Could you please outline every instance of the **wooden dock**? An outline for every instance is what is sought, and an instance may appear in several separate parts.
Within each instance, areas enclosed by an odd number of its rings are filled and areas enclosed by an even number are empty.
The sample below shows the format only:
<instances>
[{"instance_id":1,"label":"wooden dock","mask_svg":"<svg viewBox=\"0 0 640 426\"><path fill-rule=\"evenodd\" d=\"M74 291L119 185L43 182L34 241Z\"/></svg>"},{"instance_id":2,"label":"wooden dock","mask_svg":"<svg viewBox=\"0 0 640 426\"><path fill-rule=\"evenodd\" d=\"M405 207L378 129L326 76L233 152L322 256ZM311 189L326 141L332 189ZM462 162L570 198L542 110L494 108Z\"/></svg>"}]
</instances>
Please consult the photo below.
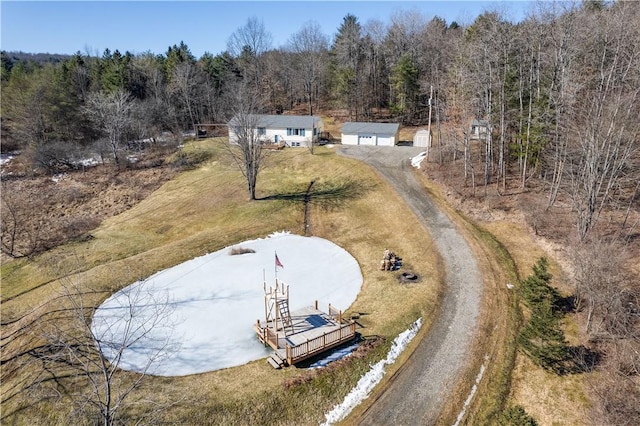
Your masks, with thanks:
<instances>
[{"instance_id":1,"label":"wooden dock","mask_svg":"<svg viewBox=\"0 0 640 426\"><path fill-rule=\"evenodd\" d=\"M254 326L258 339L264 344L273 348L274 352L267 361L276 368L280 368L285 365L293 365L354 339L356 334L354 321L343 321L341 312L329 305L329 313L318 310L317 301L315 306L309 306L290 313L286 310L281 316L268 321L262 321L258 320Z\"/></svg>"}]
</instances>

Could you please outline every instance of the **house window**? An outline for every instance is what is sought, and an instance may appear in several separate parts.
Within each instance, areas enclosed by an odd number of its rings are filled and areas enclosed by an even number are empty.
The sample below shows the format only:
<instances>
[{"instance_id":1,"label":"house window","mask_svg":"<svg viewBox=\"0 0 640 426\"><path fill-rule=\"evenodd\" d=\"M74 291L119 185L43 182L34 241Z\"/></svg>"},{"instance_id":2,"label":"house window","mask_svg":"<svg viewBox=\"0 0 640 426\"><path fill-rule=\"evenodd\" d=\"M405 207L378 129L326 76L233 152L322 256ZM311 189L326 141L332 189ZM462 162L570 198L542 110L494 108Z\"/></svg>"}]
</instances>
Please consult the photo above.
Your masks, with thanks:
<instances>
[{"instance_id":1,"label":"house window","mask_svg":"<svg viewBox=\"0 0 640 426\"><path fill-rule=\"evenodd\" d=\"M266 134L266 128L264 127L259 127L258 126L257 131L258 136L265 136Z\"/></svg>"},{"instance_id":2,"label":"house window","mask_svg":"<svg viewBox=\"0 0 640 426\"><path fill-rule=\"evenodd\" d=\"M305 129L303 128L287 128L287 136L305 136Z\"/></svg>"}]
</instances>

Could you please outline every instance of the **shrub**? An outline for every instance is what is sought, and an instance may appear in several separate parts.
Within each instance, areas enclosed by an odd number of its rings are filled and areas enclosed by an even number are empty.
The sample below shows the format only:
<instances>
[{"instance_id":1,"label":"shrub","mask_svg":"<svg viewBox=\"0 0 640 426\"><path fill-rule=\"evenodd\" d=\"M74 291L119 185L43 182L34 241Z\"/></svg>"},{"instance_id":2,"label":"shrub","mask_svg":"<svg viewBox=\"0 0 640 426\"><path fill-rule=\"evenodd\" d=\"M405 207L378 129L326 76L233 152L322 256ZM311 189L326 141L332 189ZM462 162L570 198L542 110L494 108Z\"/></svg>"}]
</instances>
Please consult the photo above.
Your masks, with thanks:
<instances>
[{"instance_id":1,"label":"shrub","mask_svg":"<svg viewBox=\"0 0 640 426\"><path fill-rule=\"evenodd\" d=\"M233 247L230 251L230 255L238 255L250 253L255 253L255 250L249 248L237 247Z\"/></svg>"},{"instance_id":2,"label":"shrub","mask_svg":"<svg viewBox=\"0 0 640 426\"><path fill-rule=\"evenodd\" d=\"M499 422L499 426L537 426L538 424L533 417L532 417L525 411L523 407L516 405L517 406L512 406L505 410L500 417Z\"/></svg>"}]
</instances>

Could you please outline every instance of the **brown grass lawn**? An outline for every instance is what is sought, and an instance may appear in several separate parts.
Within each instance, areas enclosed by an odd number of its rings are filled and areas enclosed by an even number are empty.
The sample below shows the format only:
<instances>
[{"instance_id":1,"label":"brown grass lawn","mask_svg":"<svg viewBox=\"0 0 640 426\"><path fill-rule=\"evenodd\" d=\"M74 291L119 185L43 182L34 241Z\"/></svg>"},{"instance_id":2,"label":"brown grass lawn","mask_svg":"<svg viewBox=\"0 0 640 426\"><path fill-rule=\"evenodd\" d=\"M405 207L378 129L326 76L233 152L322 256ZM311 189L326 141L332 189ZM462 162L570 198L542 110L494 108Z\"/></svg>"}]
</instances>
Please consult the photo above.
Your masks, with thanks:
<instances>
[{"instance_id":1,"label":"brown grass lawn","mask_svg":"<svg viewBox=\"0 0 640 426\"><path fill-rule=\"evenodd\" d=\"M580 374L561 376L549 373L534 364L524 354L518 353L513 374L513 383L511 391L511 403L520 405L542 425L575 425L588 424L587 416L589 412L590 402L585 392L586 380L589 374ZM567 295L569 287L565 273L557 262L553 261L554 253L545 242L540 242L523 226L513 222L497 221L486 225L487 229L501 241L515 259L520 277L524 278L532 273L532 267L539 258L544 256L551 260L550 271L554 276L552 284ZM573 317L569 316L565 320L565 334L569 343L576 340L577 326Z\"/></svg>"},{"instance_id":2,"label":"brown grass lawn","mask_svg":"<svg viewBox=\"0 0 640 426\"><path fill-rule=\"evenodd\" d=\"M439 259L426 232L400 198L364 164L338 156L331 147L318 147L312 156L306 149L289 149L271 152L258 180L257 201L249 202L244 178L231 161L221 138L188 143L186 153L210 155L210 160L194 170L182 172L132 208L106 220L83 241L71 242L30 259L2 263L2 420L5 425L89 423L86 417L71 417L74 407L67 395L50 393L72 383L63 379L57 387L51 380L41 388L26 390L33 375L43 372L40 363L21 353L40 342L51 311L69 304L62 291L71 284L93 292L85 300L95 307L115 291L139 279L192 258L281 230L303 234L303 208L299 202L285 201L276 196L304 191L311 180L316 179L315 189L339 188L346 185L356 189L348 196L313 205L310 212L310 234L333 241L351 253L360 264L364 279L362 290L346 314L358 314L359 331L365 339L384 343L320 373L294 368L274 370L263 360L214 372L175 378L150 377L129 399L121 414L130 420L148 411L151 401L163 408L149 421L177 424L226 424L287 425L318 424L326 413L352 388L371 363L384 357L392 339L420 316L425 320L421 335L429 328L442 284ZM456 393L457 400L464 401L486 354L492 360L469 411L471 418L487 418L505 406L520 404L542 424L584 424L587 401L583 394L583 376L551 377L514 351L513 331L519 320L512 295L505 283L529 275L531 267L541 255L548 255L559 287L564 284L564 273L544 244L534 239L517 217L472 222L461 215L446 197L447 191L429 180L428 173L419 173L424 183L469 240L477 254L486 285L481 328L464 383ZM397 274L378 270L383 248L387 247L403 258L403 270L416 272L422 279L414 284L399 284ZM338 122L327 122L328 131L338 137ZM443 418L454 421L458 413L451 407ZM126 381L132 376L122 372L121 378ZM410 346L400 361L411 352Z\"/></svg>"},{"instance_id":3,"label":"brown grass lawn","mask_svg":"<svg viewBox=\"0 0 640 426\"><path fill-rule=\"evenodd\" d=\"M270 199L249 202L242 175L231 163L220 139L193 142L187 149L212 151L211 160L198 169L181 173L133 208L106 220L91 233L93 239L63 245L28 261L5 262L2 267L3 360L17 357L3 366L2 395L2 417L12 424L66 424L73 407L65 396L47 398L44 391L25 392L28 380L41 366L18 354L35 342L42 342L43 315L68 303L62 295L64 287L71 285L94 291L85 301L96 306L114 291L153 273L197 256L280 230L302 233L303 210L299 203ZM317 179L316 187L326 188L350 181L362 190L360 195L327 205L315 205L311 211L311 231L313 235L329 239L349 251L361 265L364 281L361 293L347 313L359 313L360 332L364 337L383 336L388 342L418 317L428 318L435 306L441 278L437 268L438 258L431 248L429 237L399 198L364 165L338 156L329 148L318 148L313 156L306 150L293 149L269 153L268 165L258 178L258 198L304 190L311 179ZM172 406L159 417L165 421L181 423L243 424L249 418L253 424L274 424L273 419L278 418L281 424L317 424L323 413L340 401L367 367L369 360L352 361L349 368L321 373L310 383L306 371L292 368L275 371L263 359L240 367L180 378L151 378L129 399L131 403L148 399ZM423 279L415 284L399 284L395 273L378 271L383 247L388 247L403 258L404 269L417 273ZM285 390L282 383L297 376L303 385ZM122 413L135 416L139 409L130 405ZM296 400L283 410L269 404L282 405L283 400ZM368 357L383 357L383 352L374 350Z\"/></svg>"}]
</instances>

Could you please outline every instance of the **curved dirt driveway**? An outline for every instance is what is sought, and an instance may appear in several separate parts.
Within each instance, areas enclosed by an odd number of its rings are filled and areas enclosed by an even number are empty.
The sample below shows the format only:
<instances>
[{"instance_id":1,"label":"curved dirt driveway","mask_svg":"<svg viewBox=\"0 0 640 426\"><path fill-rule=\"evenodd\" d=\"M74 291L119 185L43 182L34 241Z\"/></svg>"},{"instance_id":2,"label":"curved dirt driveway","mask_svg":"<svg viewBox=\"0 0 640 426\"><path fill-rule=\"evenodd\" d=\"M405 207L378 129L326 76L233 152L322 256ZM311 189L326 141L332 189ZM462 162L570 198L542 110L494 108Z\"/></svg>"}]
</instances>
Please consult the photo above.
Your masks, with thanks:
<instances>
[{"instance_id":1,"label":"curved dirt driveway","mask_svg":"<svg viewBox=\"0 0 640 426\"><path fill-rule=\"evenodd\" d=\"M392 378L388 386L357 422L361 425L427 425L435 423L457 381L459 374L465 366L473 336L476 330L482 289L481 275L471 248L446 215L433 203L424 189L414 177L409 158L422 151L416 147L394 147L338 146L338 152L342 155L362 160L373 167L392 185L414 212L430 233L443 259L446 271L444 292L441 307L429 333L425 336L409 359Z\"/></svg>"}]
</instances>

